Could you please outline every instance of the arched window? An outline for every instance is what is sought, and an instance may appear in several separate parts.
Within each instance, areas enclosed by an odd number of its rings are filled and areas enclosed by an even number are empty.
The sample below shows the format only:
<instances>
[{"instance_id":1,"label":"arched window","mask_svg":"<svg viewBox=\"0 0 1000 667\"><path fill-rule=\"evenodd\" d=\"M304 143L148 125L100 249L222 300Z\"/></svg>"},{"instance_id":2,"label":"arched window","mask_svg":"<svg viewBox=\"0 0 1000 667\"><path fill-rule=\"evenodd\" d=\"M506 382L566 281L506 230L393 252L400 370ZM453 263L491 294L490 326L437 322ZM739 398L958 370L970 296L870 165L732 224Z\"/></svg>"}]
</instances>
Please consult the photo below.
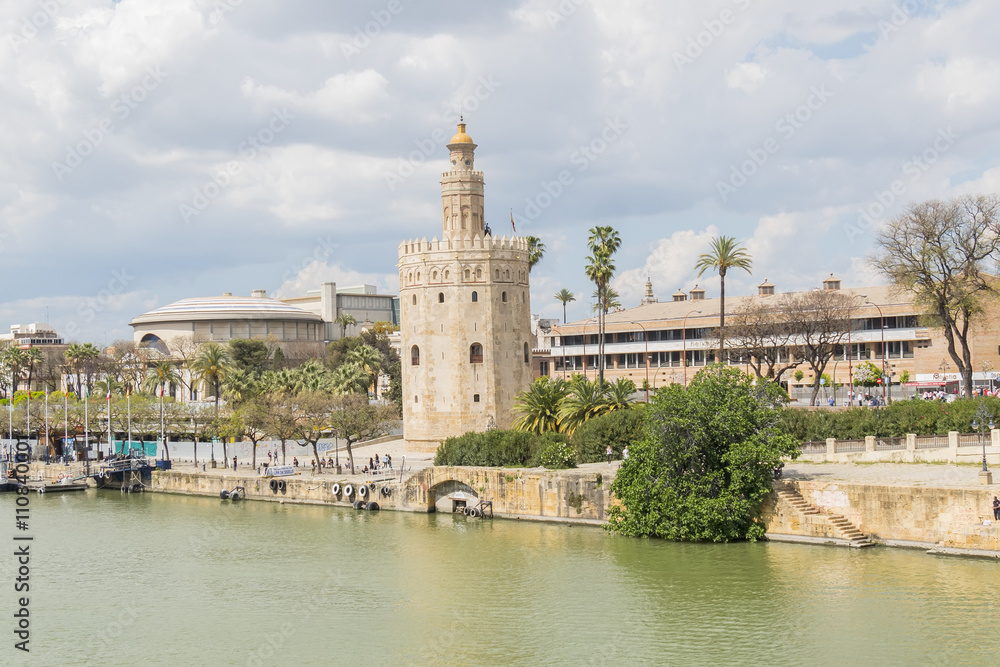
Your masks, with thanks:
<instances>
[{"instance_id":1,"label":"arched window","mask_svg":"<svg viewBox=\"0 0 1000 667\"><path fill-rule=\"evenodd\" d=\"M446 281L450 279L450 270L445 270L444 275L444 280L446 280Z\"/></svg>"},{"instance_id":2,"label":"arched window","mask_svg":"<svg viewBox=\"0 0 1000 667\"><path fill-rule=\"evenodd\" d=\"M476 278L477 280L481 280L483 276L483 273L481 268L480 268L476 270Z\"/></svg>"},{"instance_id":3,"label":"arched window","mask_svg":"<svg viewBox=\"0 0 1000 667\"><path fill-rule=\"evenodd\" d=\"M470 346L470 363L483 363L483 349L481 344L475 343Z\"/></svg>"},{"instance_id":4,"label":"arched window","mask_svg":"<svg viewBox=\"0 0 1000 667\"><path fill-rule=\"evenodd\" d=\"M525 364L530 364L531 360L530 353L530 349L528 343L524 343L523 350L523 356Z\"/></svg>"},{"instance_id":5,"label":"arched window","mask_svg":"<svg viewBox=\"0 0 1000 667\"><path fill-rule=\"evenodd\" d=\"M467 281L471 279L471 270L467 268L466 270L465 268L464 274L465 278Z\"/></svg>"},{"instance_id":6,"label":"arched window","mask_svg":"<svg viewBox=\"0 0 1000 667\"><path fill-rule=\"evenodd\" d=\"M419 348L416 344L411 347L411 365L415 366L420 365L420 355Z\"/></svg>"},{"instance_id":7,"label":"arched window","mask_svg":"<svg viewBox=\"0 0 1000 667\"><path fill-rule=\"evenodd\" d=\"M497 269L495 271L495 279L498 280L500 279L500 271L501 270Z\"/></svg>"},{"instance_id":8,"label":"arched window","mask_svg":"<svg viewBox=\"0 0 1000 667\"><path fill-rule=\"evenodd\" d=\"M421 273L418 271L416 274L416 278L417 282L420 282L421 277Z\"/></svg>"},{"instance_id":9,"label":"arched window","mask_svg":"<svg viewBox=\"0 0 1000 667\"><path fill-rule=\"evenodd\" d=\"M435 281L438 279L438 274L437 270L434 270L432 273L431 279Z\"/></svg>"},{"instance_id":10,"label":"arched window","mask_svg":"<svg viewBox=\"0 0 1000 667\"><path fill-rule=\"evenodd\" d=\"M508 299L507 297L507 293L505 290L502 294L501 299L502 297L502 302L506 303Z\"/></svg>"},{"instance_id":11,"label":"arched window","mask_svg":"<svg viewBox=\"0 0 1000 667\"><path fill-rule=\"evenodd\" d=\"M505 280L510 280L510 270L508 269L506 270L505 271Z\"/></svg>"},{"instance_id":12,"label":"arched window","mask_svg":"<svg viewBox=\"0 0 1000 667\"><path fill-rule=\"evenodd\" d=\"M439 293L438 297L439 303L444 303L445 299L443 291L442 293Z\"/></svg>"},{"instance_id":13,"label":"arched window","mask_svg":"<svg viewBox=\"0 0 1000 667\"><path fill-rule=\"evenodd\" d=\"M417 304L417 296L414 294L412 297L412 304L415 305Z\"/></svg>"},{"instance_id":14,"label":"arched window","mask_svg":"<svg viewBox=\"0 0 1000 667\"><path fill-rule=\"evenodd\" d=\"M478 302L478 295L477 291L473 291L471 297L471 301L475 303L476 302Z\"/></svg>"}]
</instances>

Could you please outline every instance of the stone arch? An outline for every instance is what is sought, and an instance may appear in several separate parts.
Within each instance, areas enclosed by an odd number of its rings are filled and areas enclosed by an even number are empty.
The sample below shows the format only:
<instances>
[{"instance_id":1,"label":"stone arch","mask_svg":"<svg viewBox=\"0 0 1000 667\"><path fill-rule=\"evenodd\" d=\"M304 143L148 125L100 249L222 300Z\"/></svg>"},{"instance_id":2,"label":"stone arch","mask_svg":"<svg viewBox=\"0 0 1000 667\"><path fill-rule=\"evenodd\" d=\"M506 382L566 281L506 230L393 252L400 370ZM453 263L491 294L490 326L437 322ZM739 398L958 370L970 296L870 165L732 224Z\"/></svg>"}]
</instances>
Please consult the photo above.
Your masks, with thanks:
<instances>
[{"instance_id":1,"label":"stone arch","mask_svg":"<svg viewBox=\"0 0 1000 667\"><path fill-rule=\"evenodd\" d=\"M411 365L416 366L420 366L420 351L418 345L413 345L411 348Z\"/></svg>"},{"instance_id":2,"label":"stone arch","mask_svg":"<svg viewBox=\"0 0 1000 667\"><path fill-rule=\"evenodd\" d=\"M479 499L479 494L473 487L463 481L452 479L448 479L438 482L427 489L428 512L435 512L440 511L449 513L453 511L453 498L462 494L468 498L467 504L471 506L477 504Z\"/></svg>"}]
</instances>

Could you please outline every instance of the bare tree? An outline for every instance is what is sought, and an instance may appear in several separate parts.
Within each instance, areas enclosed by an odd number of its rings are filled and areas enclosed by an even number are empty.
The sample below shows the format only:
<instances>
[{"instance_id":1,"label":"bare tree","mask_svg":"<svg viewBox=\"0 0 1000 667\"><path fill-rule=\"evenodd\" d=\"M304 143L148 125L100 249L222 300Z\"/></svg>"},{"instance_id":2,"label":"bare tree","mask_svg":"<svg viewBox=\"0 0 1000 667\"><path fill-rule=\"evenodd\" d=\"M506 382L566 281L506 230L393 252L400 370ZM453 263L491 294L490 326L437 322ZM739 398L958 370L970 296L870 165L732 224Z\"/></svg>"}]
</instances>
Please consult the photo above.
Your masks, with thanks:
<instances>
[{"instance_id":1,"label":"bare tree","mask_svg":"<svg viewBox=\"0 0 1000 667\"><path fill-rule=\"evenodd\" d=\"M382 404L369 402L367 395L359 393L354 393L336 397L332 411L327 418L333 434L346 441L346 447L352 474L356 471L352 448L354 443L373 437L383 431L399 418L398 408L394 403Z\"/></svg>"},{"instance_id":2,"label":"bare tree","mask_svg":"<svg viewBox=\"0 0 1000 667\"><path fill-rule=\"evenodd\" d=\"M820 388L820 380L829 362L848 337L850 322L849 313L855 296L837 290L816 290L785 295L780 306L792 327L795 342L802 361L806 362L814 373L814 379L810 404L815 406Z\"/></svg>"},{"instance_id":3,"label":"bare tree","mask_svg":"<svg viewBox=\"0 0 1000 667\"><path fill-rule=\"evenodd\" d=\"M916 302L944 332L949 354L961 376L965 396L972 396L973 361L969 341L970 328L974 320L983 313L986 301L996 297L996 287L985 269L996 261L1000 247L1000 199L994 195L976 195L941 201L933 200L910 206L903 214L889 222L876 238L876 252L870 259L871 263L898 288L913 295Z\"/></svg>"},{"instance_id":4,"label":"bare tree","mask_svg":"<svg viewBox=\"0 0 1000 667\"><path fill-rule=\"evenodd\" d=\"M782 303L769 296L769 300L747 299L730 315L726 337L730 351L743 357L758 377L780 382L783 374L798 365L790 349L795 339L795 324L789 320L789 316L781 307Z\"/></svg>"}]
</instances>

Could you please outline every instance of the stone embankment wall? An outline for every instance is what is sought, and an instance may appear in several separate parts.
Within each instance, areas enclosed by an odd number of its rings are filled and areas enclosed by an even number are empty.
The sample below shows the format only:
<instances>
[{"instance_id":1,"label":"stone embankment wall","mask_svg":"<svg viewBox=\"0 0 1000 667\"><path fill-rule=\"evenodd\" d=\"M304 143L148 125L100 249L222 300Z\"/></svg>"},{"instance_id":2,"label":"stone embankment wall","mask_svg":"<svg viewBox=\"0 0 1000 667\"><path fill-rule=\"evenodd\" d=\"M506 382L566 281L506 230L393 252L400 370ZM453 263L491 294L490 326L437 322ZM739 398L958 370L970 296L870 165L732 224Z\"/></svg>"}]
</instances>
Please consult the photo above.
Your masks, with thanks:
<instances>
[{"instance_id":1,"label":"stone embankment wall","mask_svg":"<svg viewBox=\"0 0 1000 667\"><path fill-rule=\"evenodd\" d=\"M997 487L969 488L938 488L917 486L860 484L839 482L795 481L788 484L822 514L834 514L844 516L874 541L893 544L961 549L1000 551L1000 523L992 523L992 497L998 494ZM776 493L770 496L762 509L762 517L771 533L819 538L833 537L829 524L821 520L821 516L804 514L779 501ZM992 525L983 525L984 521L990 521Z\"/></svg>"},{"instance_id":2,"label":"stone embankment wall","mask_svg":"<svg viewBox=\"0 0 1000 667\"><path fill-rule=\"evenodd\" d=\"M435 511L435 506L450 512L450 495L461 490L469 499L470 506L479 499L492 501L494 514L500 516L589 523L605 521L611 502L610 481L597 474L574 470L556 471L520 470L499 468L434 467L421 470L400 484L397 480L378 481L366 500L378 502L382 509L421 512ZM243 486L248 499L347 506L360 497L357 490L364 479L359 475L293 476L274 478L285 482L285 490L275 492L270 487L271 478L233 474L225 475L172 471L154 471L150 491L218 497L221 491ZM356 490L352 497L345 496L344 487L349 484ZM333 493L335 483L341 487L339 495ZM383 495L382 488L390 490L389 495Z\"/></svg>"},{"instance_id":3,"label":"stone embankment wall","mask_svg":"<svg viewBox=\"0 0 1000 667\"><path fill-rule=\"evenodd\" d=\"M823 441L804 443L798 460L804 462L885 462L974 463L982 460L984 443L987 462L994 465L1000 465L1000 429L994 429L981 440L977 434L962 434L953 431L946 435L932 436L918 436L910 433L903 437L881 438L870 436L856 440L839 440L832 438Z\"/></svg>"}]
</instances>

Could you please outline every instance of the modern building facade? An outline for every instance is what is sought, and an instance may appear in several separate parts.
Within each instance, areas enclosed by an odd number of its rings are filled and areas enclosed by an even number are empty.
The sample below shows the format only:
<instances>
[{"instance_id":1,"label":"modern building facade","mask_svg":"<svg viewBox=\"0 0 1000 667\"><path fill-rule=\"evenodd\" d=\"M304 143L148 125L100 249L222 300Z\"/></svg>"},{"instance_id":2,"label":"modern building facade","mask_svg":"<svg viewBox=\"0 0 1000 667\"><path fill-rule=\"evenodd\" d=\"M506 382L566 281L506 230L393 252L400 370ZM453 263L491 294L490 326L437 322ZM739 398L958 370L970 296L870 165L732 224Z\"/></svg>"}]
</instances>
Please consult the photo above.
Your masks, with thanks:
<instances>
[{"instance_id":1,"label":"modern building facade","mask_svg":"<svg viewBox=\"0 0 1000 667\"><path fill-rule=\"evenodd\" d=\"M532 345L527 241L523 238L498 238L489 233L484 218L484 173L474 170L474 154L476 147L462 122L448 146L451 168L442 175L442 237L404 241L399 247L404 438L416 450L433 451L445 438L471 431L483 431L494 425L505 429L513 420L512 409L516 395L529 387L532 377Z\"/></svg>"},{"instance_id":2,"label":"modern building facade","mask_svg":"<svg viewBox=\"0 0 1000 667\"><path fill-rule=\"evenodd\" d=\"M378 293L376 286L370 285L353 286L339 289L336 283L328 282L322 284L319 289L307 292L304 296L280 299L285 303L298 307L320 316L324 323L323 339L326 343L345 336L355 336L376 322L386 322L397 328L400 323L400 308L398 296ZM338 323L343 315L349 315L355 320L355 324L344 327Z\"/></svg>"},{"instance_id":3,"label":"modern building facade","mask_svg":"<svg viewBox=\"0 0 1000 667\"><path fill-rule=\"evenodd\" d=\"M673 383L687 384L704 365L715 362L716 341L710 339L719 322L720 298L706 298L705 290L697 286L688 292L677 291L670 301L656 301L649 283L641 305L607 314L605 353L605 378L612 380L618 377L628 377L641 387L646 383L652 389ZM860 363L871 361L896 383L908 376L910 388L951 387L959 380L941 328L924 325L921 312L910 296L886 285L843 289L849 300L850 332L825 370L831 384L851 385L852 370ZM548 375L561 377L583 372L596 378L598 329L596 317L551 327L549 333L540 336L538 358L548 361ZM997 310L994 305L979 319L970 336L976 385L984 385L1000 377L1000 331L997 327ZM785 373L781 381L794 397L804 397L816 381L808 364L803 361ZM781 297L775 285L765 279L754 296L726 296L727 319L750 302L767 303ZM841 281L831 274L818 289L841 290ZM798 350L792 345L781 351L785 358L794 360ZM750 366L733 358L729 362L752 373ZM820 393L825 402L832 386ZM802 379L795 379L796 370L802 370Z\"/></svg>"}]
</instances>

